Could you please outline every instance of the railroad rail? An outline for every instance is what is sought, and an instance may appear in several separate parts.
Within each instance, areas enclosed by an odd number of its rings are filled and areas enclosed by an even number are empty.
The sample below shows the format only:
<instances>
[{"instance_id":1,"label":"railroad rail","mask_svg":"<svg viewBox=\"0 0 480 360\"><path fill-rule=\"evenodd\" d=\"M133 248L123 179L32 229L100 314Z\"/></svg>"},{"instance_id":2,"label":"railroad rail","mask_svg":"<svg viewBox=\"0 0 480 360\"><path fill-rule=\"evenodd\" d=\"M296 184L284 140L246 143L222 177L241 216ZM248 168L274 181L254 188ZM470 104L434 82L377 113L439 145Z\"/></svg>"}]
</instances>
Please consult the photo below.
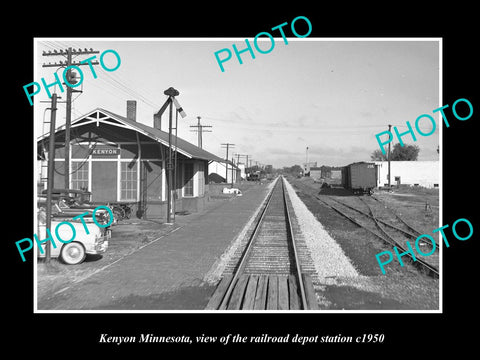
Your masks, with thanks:
<instances>
[{"instance_id":1,"label":"railroad rail","mask_svg":"<svg viewBox=\"0 0 480 360\"><path fill-rule=\"evenodd\" d=\"M403 229L400 227L391 223L374 216L373 211L371 207L363 197L359 197L363 204L364 203L368 210L368 213L365 212L357 208L338 200L338 199L330 198L337 203L365 216L368 217L374 221L379 229L386 234L387 238L391 236L383 230L380 225L381 224L389 228L397 231L410 238L414 240L422 234L416 230L412 227L407 224L399 215L394 212L392 212L397 220L405 227L407 227L407 230ZM427 241L420 240L421 243L433 247L433 244ZM384 208L385 206L377 199L373 199L379 202ZM438 247L438 243L435 242L435 246Z\"/></svg>"},{"instance_id":2,"label":"railroad rail","mask_svg":"<svg viewBox=\"0 0 480 360\"><path fill-rule=\"evenodd\" d=\"M369 232L381 240L388 245L395 246L402 252L406 252L406 247L389 234L387 232L380 224L381 223L386 226L399 232L404 234L404 236L411 238L416 238L415 235L383 220L377 218L368 203L360 197L357 198L364 203L368 210L368 213L365 212L336 199L332 197L328 196L327 197L345 208L353 210L357 213L362 215L363 219L367 219L375 224L375 227L380 230L381 234L372 230L365 222L348 214L338 206L335 206L316 195L316 199L323 204L335 211L355 224ZM410 253L407 253L411 260L412 264L429 275L435 278L439 278L439 272L437 268L431 264L418 257L418 255L414 261Z\"/></svg>"},{"instance_id":3,"label":"railroad rail","mask_svg":"<svg viewBox=\"0 0 480 360\"><path fill-rule=\"evenodd\" d=\"M205 309L210 310L301 310L318 309L316 297L311 276L308 272L302 271L302 260L305 256L298 248L292 225L292 220L288 204L288 195L284 185L284 177L278 177L265 201L262 208L253 225L246 244L242 249L238 259L234 259L235 264L232 273L225 272L216 289Z\"/></svg>"},{"instance_id":4,"label":"railroad rail","mask_svg":"<svg viewBox=\"0 0 480 360\"><path fill-rule=\"evenodd\" d=\"M414 233L417 237L421 235L422 233L416 229L410 224L403 219L403 218L398 215L396 211L390 208L382 201L376 197L375 196L371 196L371 198L378 202L380 204L385 208L389 209L394 215L397 219L399 221L405 225L408 229ZM437 244L436 244L437 246L439 245Z\"/></svg>"}]
</instances>

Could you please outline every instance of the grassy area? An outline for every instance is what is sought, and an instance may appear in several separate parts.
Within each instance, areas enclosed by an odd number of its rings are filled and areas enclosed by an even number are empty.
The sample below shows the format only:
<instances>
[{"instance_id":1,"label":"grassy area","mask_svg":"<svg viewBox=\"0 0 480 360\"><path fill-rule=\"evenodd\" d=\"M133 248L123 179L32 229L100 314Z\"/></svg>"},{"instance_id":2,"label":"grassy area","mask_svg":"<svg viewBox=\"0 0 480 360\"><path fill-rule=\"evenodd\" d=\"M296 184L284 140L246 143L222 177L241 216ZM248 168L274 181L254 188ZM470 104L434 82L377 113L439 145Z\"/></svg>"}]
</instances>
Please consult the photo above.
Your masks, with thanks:
<instances>
[{"instance_id":1,"label":"grassy area","mask_svg":"<svg viewBox=\"0 0 480 360\"><path fill-rule=\"evenodd\" d=\"M438 196L439 192L439 188L428 188L420 186L402 186L400 187L395 189L394 192L401 193L405 193L421 195L427 195Z\"/></svg>"},{"instance_id":2,"label":"grassy area","mask_svg":"<svg viewBox=\"0 0 480 360\"><path fill-rule=\"evenodd\" d=\"M375 193L375 197L380 200L390 209L394 211L403 219L422 234L432 234L432 230L439 228L439 191L436 189L425 189L417 191L412 189L404 192L381 192ZM438 241L438 232L436 235Z\"/></svg>"}]
</instances>

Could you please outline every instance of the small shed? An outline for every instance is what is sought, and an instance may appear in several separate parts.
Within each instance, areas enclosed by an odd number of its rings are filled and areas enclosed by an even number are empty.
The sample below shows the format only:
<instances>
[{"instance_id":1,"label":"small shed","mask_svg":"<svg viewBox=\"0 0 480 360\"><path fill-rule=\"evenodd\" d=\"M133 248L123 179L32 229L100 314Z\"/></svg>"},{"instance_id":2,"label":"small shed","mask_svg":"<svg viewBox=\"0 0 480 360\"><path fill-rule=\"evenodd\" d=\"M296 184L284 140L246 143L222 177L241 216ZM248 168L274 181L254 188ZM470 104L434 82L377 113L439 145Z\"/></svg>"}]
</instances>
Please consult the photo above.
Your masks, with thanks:
<instances>
[{"instance_id":1,"label":"small shed","mask_svg":"<svg viewBox=\"0 0 480 360\"><path fill-rule=\"evenodd\" d=\"M320 180L321 176L322 178L322 173L321 169L323 168L319 167L311 167L310 170L310 177L314 179L315 180Z\"/></svg>"},{"instance_id":2,"label":"small shed","mask_svg":"<svg viewBox=\"0 0 480 360\"><path fill-rule=\"evenodd\" d=\"M321 177L327 183L331 185L333 184L337 185L341 185L342 183L342 168L340 167L326 166L324 165L319 168L320 169Z\"/></svg>"}]
</instances>

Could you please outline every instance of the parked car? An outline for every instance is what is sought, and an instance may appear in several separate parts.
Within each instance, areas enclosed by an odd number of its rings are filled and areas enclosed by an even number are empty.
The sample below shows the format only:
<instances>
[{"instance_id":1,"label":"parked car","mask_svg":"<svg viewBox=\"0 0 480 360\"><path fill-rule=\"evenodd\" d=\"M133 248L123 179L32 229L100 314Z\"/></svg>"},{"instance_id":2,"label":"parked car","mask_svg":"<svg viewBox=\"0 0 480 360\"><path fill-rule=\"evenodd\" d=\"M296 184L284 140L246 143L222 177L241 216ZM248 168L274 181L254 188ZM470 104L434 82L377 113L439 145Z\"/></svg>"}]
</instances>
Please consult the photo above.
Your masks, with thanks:
<instances>
[{"instance_id":1,"label":"parked car","mask_svg":"<svg viewBox=\"0 0 480 360\"><path fill-rule=\"evenodd\" d=\"M92 216L93 212L98 205L91 204L91 193L87 191L72 189L58 189L54 188L52 191L52 216L55 218L72 218L88 211L90 217ZM96 211L96 219L100 224L109 223L109 212L103 208ZM46 207L46 202L47 190L43 190L41 195L38 195L38 199L37 204L39 208ZM117 219L114 219L111 223L115 224ZM112 209L112 213L115 214L115 213Z\"/></svg>"},{"instance_id":2,"label":"parked car","mask_svg":"<svg viewBox=\"0 0 480 360\"><path fill-rule=\"evenodd\" d=\"M37 252L37 256L41 258L45 257L45 247L50 243L50 256L53 258L59 258L65 263L70 265L79 264L85 260L87 254L97 255L105 252L108 247L108 241L111 237L111 229L108 227L104 228L98 227L90 216L90 219L85 218L85 226L81 220L74 220L62 218L52 218L51 223L50 233L54 239L55 247L50 241L41 244L43 253L35 246ZM37 237L42 240L47 238L44 209L39 209ZM67 243L59 242L58 237L65 241L71 239L73 235L71 227L65 225L57 227L63 221L68 221L75 228L75 234L73 240ZM86 226L88 230L88 235L85 229Z\"/></svg>"},{"instance_id":3,"label":"parked car","mask_svg":"<svg viewBox=\"0 0 480 360\"><path fill-rule=\"evenodd\" d=\"M68 205L77 206L79 207L82 206L88 207L91 206L91 192L82 190L72 189L68 189L52 188L52 200L56 201L62 199L66 201ZM46 197L47 193L46 189L42 191L42 195Z\"/></svg>"}]
</instances>

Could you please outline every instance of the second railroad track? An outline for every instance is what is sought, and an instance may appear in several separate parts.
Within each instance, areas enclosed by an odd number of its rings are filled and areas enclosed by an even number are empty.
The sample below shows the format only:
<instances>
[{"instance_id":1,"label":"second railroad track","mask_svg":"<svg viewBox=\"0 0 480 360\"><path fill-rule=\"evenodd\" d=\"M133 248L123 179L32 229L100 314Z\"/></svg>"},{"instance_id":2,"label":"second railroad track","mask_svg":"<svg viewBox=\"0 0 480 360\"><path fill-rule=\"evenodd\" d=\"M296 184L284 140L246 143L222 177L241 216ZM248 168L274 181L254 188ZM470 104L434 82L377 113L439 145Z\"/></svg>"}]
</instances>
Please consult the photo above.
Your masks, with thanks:
<instances>
[{"instance_id":1,"label":"second railroad track","mask_svg":"<svg viewBox=\"0 0 480 360\"><path fill-rule=\"evenodd\" d=\"M375 210L372 202L379 202L371 197L358 196L351 199L357 199L357 206L353 206L332 196L316 196L317 200L346 218L358 226L366 230L370 233L383 241L387 245L397 247L401 253L406 253L411 260L412 264L425 273L435 278L439 278L438 261L438 252L432 256L426 257L418 255L414 259L410 253L406 251L406 242L410 242L411 247L415 246L415 242L418 232L412 233L412 226L406 226L406 222L391 223L394 219L399 220L399 216L395 214L395 218L388 216L383 205ZM419 246L429 246L429 244L422 241ZM437 249L438 244L434 243Z\"/></svg>"}]
</instances>

